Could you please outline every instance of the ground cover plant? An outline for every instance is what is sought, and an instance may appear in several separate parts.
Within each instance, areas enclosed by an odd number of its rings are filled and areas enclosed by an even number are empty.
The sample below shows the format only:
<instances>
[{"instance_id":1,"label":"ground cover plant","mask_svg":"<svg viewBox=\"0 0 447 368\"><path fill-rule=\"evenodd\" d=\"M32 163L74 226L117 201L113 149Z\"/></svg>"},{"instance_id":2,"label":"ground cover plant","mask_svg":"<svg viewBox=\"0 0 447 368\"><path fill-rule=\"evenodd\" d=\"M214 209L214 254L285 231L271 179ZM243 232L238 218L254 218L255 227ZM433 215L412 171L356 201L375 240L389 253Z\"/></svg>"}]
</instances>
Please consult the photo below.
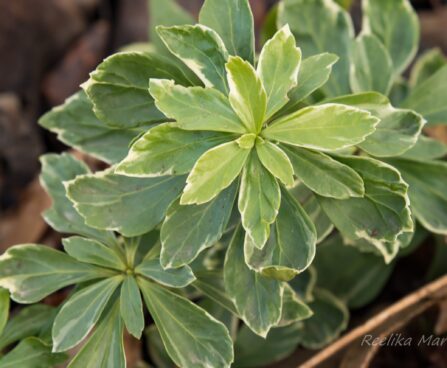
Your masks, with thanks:
<instances>
[{"instance_id":1,"label":"ground cover plant","mask_svg":"<svg viewBox=\"0 0 447 368\"><path fill-rule=\"evenodd\" d=\"M50 367L69 360L67 352L83 343L68 367L125 367L124 330L140 340L144 334L153 364L162 367L259 367L288 356L300 345L313 350L329 343L347 327L350 309L362 307L376 297L392 273L396 259L413 251L428 233L447 234L447 165L442 160L446 146L422 134L424 126L447 123L447 62L441 53L432 50L417 60L408 80L402 76L417 52L419 32L417 17L407 1L363 0L363 29L356 37L349 14L333 0L282 0L272 11L263 30L263 45L256 54L253 18L248 0L205 0L197 24L172 1L152 2L152 44L131 46L103 61L75 95L42 117L39 124L56 133L61 141L106 163L108 168L95 172L68 153L43 155L41 181L52 200L52 207L43 215L50 226L65 235L62 252L39 244L23 244L10 248L0 259L1 349L19 343L0 359L0 367ZM67 300L57 309L38 303L50 294L71 285ZM19 304L30 304L7 322L10 299Z\"/></svg>"}]
</instances>

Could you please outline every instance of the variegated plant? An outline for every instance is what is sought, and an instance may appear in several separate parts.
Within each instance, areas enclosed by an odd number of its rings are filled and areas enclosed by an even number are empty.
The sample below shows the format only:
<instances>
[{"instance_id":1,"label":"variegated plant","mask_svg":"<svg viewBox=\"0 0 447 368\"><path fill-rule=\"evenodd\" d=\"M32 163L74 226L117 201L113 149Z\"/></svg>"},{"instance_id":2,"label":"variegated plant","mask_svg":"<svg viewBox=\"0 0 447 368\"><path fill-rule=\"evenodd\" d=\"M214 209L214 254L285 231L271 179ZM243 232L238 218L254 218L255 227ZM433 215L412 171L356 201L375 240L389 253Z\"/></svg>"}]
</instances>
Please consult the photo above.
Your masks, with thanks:
<instances>
[{"instance_id":1,"label":"variegated plant","mask_svg":"<svg viewBox=\"0 0 447 368\"><path fill-rule=\"evenodd\" d=\"M32 327L19 336L0 336L0 348L22 339L14 350L0 359L0 365L20 361L24 367L31 351L50 367L67 359L64 352L86 340L68 367L126 367L122 338L124 329L139 339L145 330L152 362L159 367L230 367L259 367L289 355L299 343L308 348L320 348L346 328L350 308L363 306L377 294L393 270L394 260L422 239L418 234L412 244L413 216L429 229L442 233L447 211L441 181L445 176L445 163L423 161L444 155L445 147L419 135L424 124L445 120L445 70L431 54L418 63L410 80L414 88L402 104L396 95L404 83L399 76L414 55L418 33L416 17L407 1L364 0L365 16L363 32L355 39L350 17L334 0L282 0L269 17L263 34L267 41L256 56L253 19L248 0L205 0L197 24L171 0L151 0L152 44L131 46L101 62L79 92L41 118L40 124L58 134L60 140L109 164L106 170L93 173L83 164L67 154L43 156L41 180L54 204L45 214L46 221L58 232L75 235L63 240L64 252L33 244L19 245L7 251L0 259L0 304L7 311L10 297L20 304L34 303L67 285L77 285L67 301L57 310L38 305L28 307L6 324L5 333L26 320ZM396 22L409 29L402 43ZM155 325L145 323L143 300ZM436 207L436 214L428 214L426 202ZM0 315L0 331L5 324L7 313ZM34 312L47 322L38 323L32 319ZM419 179L427 172L429 187Z\"/></svg>"}]
</instances>

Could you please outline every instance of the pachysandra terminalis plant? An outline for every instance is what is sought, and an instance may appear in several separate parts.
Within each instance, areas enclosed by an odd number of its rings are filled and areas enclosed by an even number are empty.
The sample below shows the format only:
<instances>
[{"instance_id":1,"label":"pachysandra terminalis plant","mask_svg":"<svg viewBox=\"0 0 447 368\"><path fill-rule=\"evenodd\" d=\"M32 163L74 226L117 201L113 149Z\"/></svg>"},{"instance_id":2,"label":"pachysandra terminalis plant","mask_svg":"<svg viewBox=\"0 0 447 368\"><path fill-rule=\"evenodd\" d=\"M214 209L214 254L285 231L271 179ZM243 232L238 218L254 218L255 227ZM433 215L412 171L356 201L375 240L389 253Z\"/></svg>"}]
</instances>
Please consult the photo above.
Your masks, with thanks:
<instances>
[{"instance_id":1,"label":"pachysandra terminalis plant","mask_svg":"<svg viewBox=\"0 0 447 368\"><path fill-rule=\"evenodd\" d=\"M0 365L18 361L25 367L30 351L48 367L67 360L65 352L84 341L84 345L70 362L69 367L124 367L123 330L140 339L144 331L151 357L157 366L204 367L258 367L287 356L299 345L317 349L334 338L346 327L349 309L366 305L380 290L392 271L395 258L411 248L415 217L428 230L446 234L445 164L437 159L446 153L444 146L420 135L423 125L447 121L442 98L445 94L445 60L431 53L417 63L409 84L399 77L417 50L417 19L407 1L364 0L364 27L356 40L349 15L332 0L284 0L273 11L263 33L268 36L258 56L255 52L253 17L247 0L205 0L197 24L171 0L151 1L152 45L136 45L105 59L91 75L82 90L42 117L40 124L58 134L59 140L110 165L106 170L92 173L84 164L67 154L42 156L41 182L54 202L44 217L55 230L72 236L63 239L64 252L35 244L18 245L8 250L0 259L0 332L0 349L21 342L0 360ZM25 307L6 324L10 300L30 305L69 285L76 285L65 303L57 309L38 304ZM25 323L33 326L15 334L6 333ZM403 42L399 29L408 28ZM329 237L335 226L339 232Z\"/></svg>"}]
</instances>

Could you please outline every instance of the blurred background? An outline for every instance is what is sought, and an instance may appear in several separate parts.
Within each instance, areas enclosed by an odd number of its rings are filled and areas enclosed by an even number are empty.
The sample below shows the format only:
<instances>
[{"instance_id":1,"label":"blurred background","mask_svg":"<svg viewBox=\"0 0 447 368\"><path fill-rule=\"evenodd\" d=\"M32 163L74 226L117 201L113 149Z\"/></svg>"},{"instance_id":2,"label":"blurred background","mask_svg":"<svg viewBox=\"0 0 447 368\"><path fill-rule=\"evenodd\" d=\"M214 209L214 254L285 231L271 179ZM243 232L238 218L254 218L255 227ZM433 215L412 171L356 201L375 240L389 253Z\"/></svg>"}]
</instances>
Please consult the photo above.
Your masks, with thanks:
<instances>
[{"instance_id":1,"label":"blurred background","mask_svg":"<svg viewBox=\"0 0 447 368\"><path fill-rule=\"evenodd\" d=\"M49 206L49 200L40 187L37 178L39 167L38 156L46 152L59 152L66 149L53 134L38 127L37 120L44 112L61 103L79 89L79 85L87 79L89 74L104 58L131 43L148 41L149 17L148 0L0 0L0 254L9 246L20 243L37 242L57 246L60 240L59 235L49 230L39 214ZM422 34L420 52L433 47L440 47L447 55L447 0L412 0L420 16ZM376 305L377 309L389 294L395 300L421 283L414 271L415 267L411 259L401 266L400 279L391 280L390 285ZM251 0L257 31L263 23L268 10L278 1L274 0ZM394 351L392 357L387 357L385 349L384 358L392 366L419 367L417 360L405 359ZM196 16L203 0L179 0L179 4ZM360 0L339 0L345 3L352 3L351 9L357 29L360 24ZM441 351L434 349L430 361L440 363L431 366L447 367L447 359ZM431 133L447 142L446 129ZM128 349L130 353L139 354L140 348ZM51 304L58 304L59 300L46 300ZM424 262L424 257L418 257L417 262ZM137 344L132 339L127 344ZM294 366L286 363L280 367ZM413 276L406 280L406 274ZM408 284L401 284L404 278Z\"/></svg>"}]
</instances>

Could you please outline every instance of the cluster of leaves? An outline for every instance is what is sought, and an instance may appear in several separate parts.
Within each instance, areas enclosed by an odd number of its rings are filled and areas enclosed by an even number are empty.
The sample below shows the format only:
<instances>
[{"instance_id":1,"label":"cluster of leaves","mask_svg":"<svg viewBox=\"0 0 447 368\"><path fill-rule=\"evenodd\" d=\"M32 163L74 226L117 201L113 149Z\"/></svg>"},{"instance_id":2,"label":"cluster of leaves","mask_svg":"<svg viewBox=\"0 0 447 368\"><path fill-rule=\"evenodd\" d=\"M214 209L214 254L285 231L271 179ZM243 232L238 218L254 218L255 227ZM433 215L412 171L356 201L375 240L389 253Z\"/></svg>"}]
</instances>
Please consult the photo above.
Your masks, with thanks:
<instances>
[{"instance_id":1,"label":"cluster of leaves","mask_svg":"<svg viewBox=\"0 0 447 368\"><path fill-rule=\"evenodd\" d=\"M256 58L253 17L247 0L205 0L197 24L171 0L151 4L152 44L132 46L102 62L79 92L41 118L41 125L58 134L60 140L111 165L106 170L93 173L83 164L67 154L42 156L41 182L54 202L44 218L56 231L73 236L63 239L64 252L35 244L18 245L8 250L0 259L0 329L6 325L0 348L22 340L12 351L0 359L1 366L37 367L27 360L29 350L41 357L43 368L67 359L64 353L84 341L84 345L70 362L69 367L124 367L123 329L140 339L145 328L150 356L159 367L230 367L258 367L287 356L299 345L317 349L335 338L346 327L350 309L364 306L379 293L392 271L395 260L411 251L427 234L422 230L414 231L416 221L435 234L447 234L447 165L440 160L447 152L445 146L421 134L424 124L447 123L447 111L443 99L447 94L447 62L438 51L431 51L418 59L408 82L400 76L416 54L419 34L417 18L407 0L363 0L364 19L361 34L355 37L350 15L332 0L283 0L272 11L263 30L264 46ZM40 304L25 308L6 324L10 299L23 304L36 303L52 293L71 284L76 286L65 303L55 310ZM25 320L31 326L18 334L7 334ZM143 299L149 313L145 321Z\"/></svg>"}]
</instances>

